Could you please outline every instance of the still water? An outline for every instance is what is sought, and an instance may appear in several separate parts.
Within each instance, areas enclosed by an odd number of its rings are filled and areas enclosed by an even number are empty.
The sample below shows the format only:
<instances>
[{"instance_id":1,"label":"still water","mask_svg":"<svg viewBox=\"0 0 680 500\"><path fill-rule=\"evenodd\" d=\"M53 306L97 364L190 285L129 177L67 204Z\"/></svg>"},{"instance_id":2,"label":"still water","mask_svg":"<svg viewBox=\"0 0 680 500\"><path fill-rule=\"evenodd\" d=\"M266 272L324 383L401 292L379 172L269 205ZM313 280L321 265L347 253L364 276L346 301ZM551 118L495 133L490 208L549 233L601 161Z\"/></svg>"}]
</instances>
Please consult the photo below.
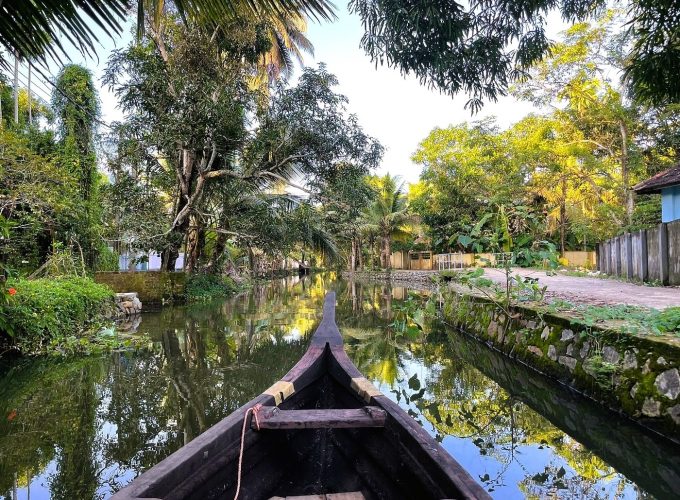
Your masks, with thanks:
<instances>
[{"instance_id":1,"label":"still water","mask_svg":"<svg viewBox=\"0 0 680 500\"><path fill-rule=\"evenodd\" d=\"M680 488L680 450L674 445L614 415L595 404L505 358L464 335L421 317L425 297L405 289L342 283L324 275L302 280L280 280L231 300L168 309L143 315L140 322L120 326L123 331L149 334L149 349L68 360L30 360L7 362L0 369L0 497L13 499L44 498L75 499L105 498L277 381L304 353L309 337L318 323L325 290L338 290L337 318L349 355L362 372L428 430L496 498L676 498Z\"/></svg>"}]
</instances>

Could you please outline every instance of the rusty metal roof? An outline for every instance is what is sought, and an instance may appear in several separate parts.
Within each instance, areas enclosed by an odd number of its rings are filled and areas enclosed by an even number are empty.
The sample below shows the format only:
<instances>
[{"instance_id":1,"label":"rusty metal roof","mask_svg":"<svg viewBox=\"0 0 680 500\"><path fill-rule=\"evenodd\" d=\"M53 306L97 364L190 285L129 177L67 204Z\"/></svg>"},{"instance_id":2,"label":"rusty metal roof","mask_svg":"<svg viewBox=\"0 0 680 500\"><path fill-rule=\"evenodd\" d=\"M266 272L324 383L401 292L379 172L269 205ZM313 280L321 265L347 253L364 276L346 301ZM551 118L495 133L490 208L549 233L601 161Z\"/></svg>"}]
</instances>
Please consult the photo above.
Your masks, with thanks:
<instances>
[{"instance_id":1,"label":"rusty metal roof","mask_svg":"<svg viewBox=\"0 0 680 500\"><path fill-rule=\"evenodd\" d=\"M648 194L659 193L664 188L677 185L680 185L680 163L673 167L658 173L650 178L633 186L632 189L639 194Z\"/></svg>"}]
</instances>

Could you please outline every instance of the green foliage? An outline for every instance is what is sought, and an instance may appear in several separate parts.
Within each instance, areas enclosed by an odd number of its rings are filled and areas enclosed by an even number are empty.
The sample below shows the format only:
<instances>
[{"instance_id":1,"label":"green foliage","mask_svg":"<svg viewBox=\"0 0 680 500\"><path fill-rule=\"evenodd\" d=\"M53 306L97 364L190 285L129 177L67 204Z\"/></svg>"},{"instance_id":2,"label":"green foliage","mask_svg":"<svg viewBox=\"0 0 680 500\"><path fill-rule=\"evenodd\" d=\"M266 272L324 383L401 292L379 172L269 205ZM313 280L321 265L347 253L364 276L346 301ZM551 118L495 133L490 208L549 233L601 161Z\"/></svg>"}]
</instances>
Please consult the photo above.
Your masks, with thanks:
<instances>
[{"instance_id":1,"label":"green foliage","mask_svg":"<svg viewBox=\"0 0 680 500\"><path fill-rule=\"evenodd\" d=\"M256 255L275 260L292 253L322 250L326 256L335 257L337 245L312 206L316 201L334 199L333 189L342 177L359 178L379 161L383 148L362 130L355 116L347 115L347 99L336 92L337 80L322 64L318 69L306 68L294 87L281 81L262 92L252 90L251 78L263 56L271 49L269 35L263 35L263 26L254 20L232 23L216 37L191 22L185 25L169 15L159 20L164 30L152 30L142 42L112 54L104 80L114 89L127 113L126 122L115 126L116 155L110 165L117 180L107 192L113 199L105 204L111 213L133 213L136 200L143 200L142 208L158 213L156 206L172 201L173 211L169 218L151 216L149 225L135 227L135 219L127 215L114 219L118 238L125 236L133 245L161 250L167 257L164 266L169 267L182 242L186 241L185 267L188 271L215 270L228 245L239 246L250 255L253 266ZM284 186L301 177L305 181L300 188L310 194L309 204L283 194Z\"/></svg>"},{"instance_id":2,"label":"green foliage","mask_svg":"<svg viewBox=\"0 0 680 500\"><path fill-rule=\"evenodd\" d=\"M436 306L434 301L423 297L422 295L415 292L410 292L405 300L392 304L393 319L389 326L398 336L402 336L411 340L416 339L425 334L426 318L436 316L435 310Z\"/></svg>"},{"instance_id":3,"label":"green foliage","mask_svg":"<svg viewBox=\"0 0 680 500\"><path fill-rule=\"evenodd\" d=\"M582 314L585 324L590 325L602 324L611 321L625 321L624 329L632 333L650 333L658 335L666 333L680 335L680 308L676 307L668 308L660 311L655 309L623 305L614 306L588 306L576 309Z\"/></svg>"},{"instance_id":4,"label":"green foliage","mask_svg":"<svg viewBox=\"0 0 680 500\"><path fill-rule=\"evenodd\" d=\"M196 273L188 277L185 290L188 301L204 301L219 297L225 297L233 294L240 289L232 278L226 276L222 276L214 274Z\"/></svg>"},{"instance_id":5,"label":"green foliage","mask_svg":"<svg viewBox=\"0 0 680 500\"><path fill-rule=\"evenodd\" d=\"M107 246L101 245L98 250L95 265L95 271L99 272L114 271L119 271L119 257L118 253L112 250Z\"/></svg>"},{"instance_id":6,"label":"green foliage","mask_svg":"<svg viewBox=\"0 0 680 500\"><path fill-rule=\"evenodd\" d=\"M90 71L82 66L70 64L63 67L57 77L55 90L53 94L52 106L57 119L59 142L59 162L62 167L72 173L77 182L77 192L80 203L76 224L72 227L64 229L69 239L73 239L83 252L85 260L89 268L93 267L99 242L98 238L101 210L99 198L99 175L97 171L97 161L94 145L97 124L99 117L99 98Z\"/></svg>"},{"instance_id":7,"label":"green foliage","mask_svg":"<svg viewBox=\"0 0 680 500\"><path fill-rule=\"evenodd\" d=\"M620 367L618 365L604 361L601 355L597 354L587 358L583 363L583 368L594 377L600 386L606 389L611 389L613 386L613 376L620 371Z\"/></svg>"},{"instance_id":8,"label":"green foliage","mask_svg":"<svg viewBox=\"0 0 680 500\"><path fill-rule=\"evenodd\" d=\"M652 227L658 226L661 220L661 195L642 195L637 197L632 219L632 223L622 228L622 232L629 232Z\"/></svg>"},{"instance_id":9,"label":"green foliage","mask_svg":"<svg viewBox=\"0 0 680 500\"><path fill-rule=\"evenodd\" d=\"M522 267L539 267L555 269L559 266L559 256L555 244L549 241L533 241L530 246L514 249L512 257L512 265L516 265Z\"/></svg>"},{"instance_id":10,"label":"green foliage","mask_svg":"<svg viewBox=\"0 0 680 500\"><path fill-rule=\"evenodd\" d=\"M22 279L9 281L8 284L16 290L11 302L2 312L9 321L9 327L4 330L4 342L24 353L38 353L55 348L65 343L72 343L74 338L80 343L80 339L88 336L98 329L106 315L110 314L113 306L113 293L108 287L98 284L86 277L64 277L32 280ZM87 340L81 344L86 346Z\"/></svg>"},{"instance_id":11,"label":"green foliage","mask_svg":"<svg viewBox=\"0 0 680 500\"><path fill-rule=\"evenodd\" d=\"M0 22L0 40L8 55L17 52L22 59L46 61L47 55L59 59L58 54L66 54L65 48L62 44L64 39L70 40L81 52L92 55L97 38L87 20L96 22L107 34L119 34L122 30L120 22L124 19L126 12L130 5L130 0L85 0L81 2L50 0L39 4L29 3L8 3L3 8L4 14ZM8 65L3 53L0 57L0 65Z\"/></svg>"},{"instance_id":12,"label":"green foliage","mask_svg":"<svg viewBox=\"0 0 680 500\"><path fill-rule=\"evenodd\" d=\"M37 268L43 261L50 248L51 239L50 230L58 238L63 236L63 228L75 226L79 207L76 180L69 172L59 167L53 157L46 157L36 153L32 148L32 144L21 134L5 129L0 129L0 208L10 226L8 233L0 241L0 259L8 266L20 272L29 272Z\"/></svg>"},{"instance_id":13,"label":"green foliage","mask_svg":"<svg viewBox=\"0 0 680 500\"><path fill-rule=\"evenodd\" d=\"M658 335L667 334L680 336L680 307L671 307L661 310L629 305L610 305L604 306L578 305L562 300L553 300L545 309L551 313L566 313L577 318L587 326L597 326L601 328L612 328L632 334L651 334Z\"/></svg>"},{"instance_id":14,"label":"green foliage","mask_svg":"<svg viewBox=\"0 0 680 500\"><path fill-rule=\"evenodd\" d=\"M52 248L52 251L43 264L30 277L52 277L56 278L85 276L87 272L83 255L75 253L70 247L65 247L59 243L55 243Z\"/></svg>"},{"instance_id":15,"label":"green foliage","mask_svg":"<svg viewBox=\"0 0 680 500\"><path fill-rule=\"evenodd\" d=\"M531 66L553 53L554 45L548 38L546 31L548 13L557 8L563 19L571 23L599 17L608 5L604 0L579 1L567 0L557 3L551 0L539 0L528 3L523 0L493 0L482 2L459 3L446 0L350 0L350 11L359 14L366 31L360 44L375 62L400 69L403 74L415 74L423 84L452 95L463 91L469 98L465 106L473 112L480 110L485 101L496 101L499 96L505 96L512 82L526 80ZM673 2L637 1L631 3L617 37L609 35L605 41L616 48L618 59L624 62L626 80L636 98L658 104L680 101L680 85L675 77L680 61L679 50L676 43L678 10Z\"/></svg>"},{"instance_id":16,"label":"green foliage","mask_svg":"<svg viewBox=\"0 0 680 500\"><path fill-rule=\"evenodd\" d=\"M67 52L69 45L63 46L63 40L67 40L84 55L93 56L99 41L91 26L96 25L106 35L113 37L120 34L132 7L137 5L137 29L140 39L148 25L158 29L159 18L167 9L176 12L182 19L196 23L211 32L226 28L236 19L246 17L272 18L277 19L303 12L317 19L334 19L333 5L325 0L303 0L298 2L276 1L202 0L179 1L170 3L159 0L85 0L71 1L49 0L39 4L25 3L7 3L3 8L4 15L0 22L0 42L9 54L17 53L22 59L46 61L49 56L59 61L62 55L71 56ZM0 65L5 66L9 63L0 52Z\"/></svg>"}]
</instances>

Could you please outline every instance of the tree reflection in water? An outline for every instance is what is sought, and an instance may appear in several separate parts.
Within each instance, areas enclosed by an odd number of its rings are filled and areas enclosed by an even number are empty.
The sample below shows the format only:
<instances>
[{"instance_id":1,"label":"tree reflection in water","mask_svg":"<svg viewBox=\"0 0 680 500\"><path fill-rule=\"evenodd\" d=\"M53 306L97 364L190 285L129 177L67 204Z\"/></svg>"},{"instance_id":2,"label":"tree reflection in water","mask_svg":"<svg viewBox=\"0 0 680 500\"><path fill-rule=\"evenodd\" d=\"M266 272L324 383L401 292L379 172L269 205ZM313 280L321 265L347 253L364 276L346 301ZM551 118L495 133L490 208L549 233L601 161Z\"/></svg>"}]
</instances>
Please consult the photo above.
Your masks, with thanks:
<instances>
[{"instance_id":1,"label":"tree reflection in water","mask_svg":"<svg viewBox=\"0 0 680 500\"><path fill-rule=\"evenodd\" d=\"M495 352L483 345L434 321L421 321L423 310L428 308L427 299L412 301L400 288L387 295L384 287L355 288L350 285L340 300L343 309L351 314L339 314L338 319L346 339L350 356L362 371L425 426L494 495L499 497L562 498L650 498L645 488L661 497L672 497L680 482L680 458L677 447L663 439L650 436L638 427ZM598 441L600 452L632 477L624 475L567 433L565 429L584 441ZM572 426L575 414L589 422L589 427ZM644 445L628 450L621 441L644 441ZM421 326L423 331L417 338L412 335L415 326ZM614 421L622 435L611 432ZM407 313L411 317L398 321L398 315ZM395 296L406 300L394 305Z\"/></svg>"},{"instance_id":2,"label":"tree reflection in water","mask_svg":"<svg viewBox=\"0 0 680 500\"><path fill-rule=\"evenodd\" d=\"M11 498L16 490L25 498L30 483L31 498L95 498L107 496L223 418L281 377L305 353L308 337L320 319L321 306L326 290L334 286L339 291L337 318L346 339L349 354L362 371L426 427L472 474L499 498L521 497L630 498L646 496L642 488L664 498L677 485L680 453L632 425L613 420L610 413L494 353L481 344L425 320L423 299L402 289L335 282L332 276L317 276L308 282L278 281L228 301L171 308L143 316L138 330L148 333L153 342L149 349L80 359L47 359L6 362L0 378L0 492Z\"/></svg>"}]
</instances>

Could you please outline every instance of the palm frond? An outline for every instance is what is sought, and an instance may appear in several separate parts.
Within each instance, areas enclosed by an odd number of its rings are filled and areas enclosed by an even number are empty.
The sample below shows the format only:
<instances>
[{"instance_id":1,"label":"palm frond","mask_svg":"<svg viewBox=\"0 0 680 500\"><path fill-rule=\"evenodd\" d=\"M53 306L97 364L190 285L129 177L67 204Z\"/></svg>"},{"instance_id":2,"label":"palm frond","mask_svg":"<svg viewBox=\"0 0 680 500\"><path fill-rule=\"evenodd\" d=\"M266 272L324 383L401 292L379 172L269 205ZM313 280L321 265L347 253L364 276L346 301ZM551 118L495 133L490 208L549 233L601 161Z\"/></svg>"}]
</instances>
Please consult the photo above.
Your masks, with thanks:
<instances>
[{"instance_id":1,"label":"palm frond","mask_svg":"<svg viewBox=\"0 0 680 500\"><path fill-rule=\"evenodd\" d=\"M6 0L0 2L0 45L10 54L16 54L19 58L45 63L49 57L61 62L62 57L69 58L62 39L66 40L84 55L93 56L100 41L93 30L95 24L110 38L121 34L123 23L136 1L136 11L138 35L142 36L145 19L159 20L166 6L165 0ZM317 20L335 20L334 5L327 0L174 0L174 5L182 20L190 19L204 25L218 26L227 21L232 21L245 10L260 19L273 18L292 19L309 16ZM8 62L0 52L0 65L8 67ZM306 50L303 43L299 47Z\"/></svg>"},{"instance_id":2,"label":"palm frond","mask_svg":"<svg viewBox=\"0 0 680 500\"><path fill-rule=\"evenodd\" d=\"M112 37L121 33L123 21L132 4L132 0L36 0L24 1L0 2L0 44L11 54L15 54L20 58L45 63L48 56L58 60L67 53L61 41L62 37L86 55L94 55L95 46L99 41L92 28L91 22L95 24L107 35ZM0 52L0 64L6 67L8 63Z\"/></svg>"}]
</instances>

